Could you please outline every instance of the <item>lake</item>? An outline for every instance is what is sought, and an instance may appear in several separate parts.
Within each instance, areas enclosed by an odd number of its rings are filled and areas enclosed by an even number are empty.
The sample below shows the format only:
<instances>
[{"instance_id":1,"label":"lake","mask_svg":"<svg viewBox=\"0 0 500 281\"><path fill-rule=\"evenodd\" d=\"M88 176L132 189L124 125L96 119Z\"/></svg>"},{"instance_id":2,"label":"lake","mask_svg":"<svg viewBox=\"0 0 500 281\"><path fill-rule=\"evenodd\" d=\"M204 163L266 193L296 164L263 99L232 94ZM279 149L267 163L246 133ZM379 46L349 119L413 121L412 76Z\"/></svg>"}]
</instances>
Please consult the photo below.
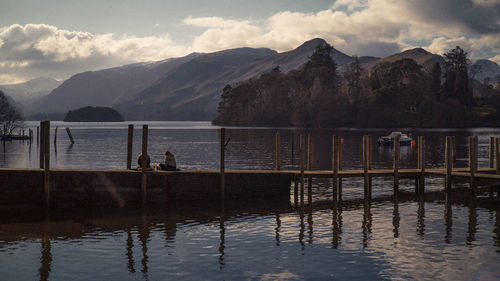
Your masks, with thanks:
<instances>
[{"instance_id":1,"label":"lake","mask_svg":"<svg viewBox=\"0 0 500 281\"><path fill-rule=\"evenodd\" d=\"M84 210L74 213L15 215L0 214L0 280L13 280L283 280L500 280L500 207L485 207L472 202L466 204L433 200L407 199L395 202L384 198L392 193L392 178L376 178L373 183L374 203L360 203L356 199L363 198L363 179L343 179L344 204L334 207L329 202L332 192L330 179L314 179L313 184L313 206L295 206L292 197L289 205L279 206L246 203L230 204L224 208L187 204L156 209ZM391 129L377 129L227 128L229 141L226 154L226 169L274 169L275 133L280 132L282 169L299 169L299 136L304 133L313 135L313 169L331 169L331 134L341 135L343 139L343 169L362 168L362 135L371 135L375 138L391 133ZM51 169L122 169L126 167L127 123L75 123L51 122ZM162 162L165 149L175 153L179 169L217 169L219 165L219 129L205 122L129 122L135 125L133 155L141 151L142 124L149 124L149 152L153 162ZM467 135L479 136L479 167L488 167L489 136L500 137L500 129L481 128L466 130L441 129L405 130L415 138L420 135L426 136L426 167L443 167L445 135L457 136L457 167L467 167ZM26 122L27 128L35 128L35 142L15 141L2 143L0 149L0 168L37 168L39 164L36 131L37 122ZM373 143L373 168L392 168L393 149L379 146ZM403 146L401 150L401 168L417 167L417 146ZM426 178L426 190L443 190L443 178ZM410 191L415 187L413 181L401 180L400 189ZM65 129L70 128L76 143L71 145ZM57 147L53 146L54 126L58 126Z\"/></svg>"}]
</instances>

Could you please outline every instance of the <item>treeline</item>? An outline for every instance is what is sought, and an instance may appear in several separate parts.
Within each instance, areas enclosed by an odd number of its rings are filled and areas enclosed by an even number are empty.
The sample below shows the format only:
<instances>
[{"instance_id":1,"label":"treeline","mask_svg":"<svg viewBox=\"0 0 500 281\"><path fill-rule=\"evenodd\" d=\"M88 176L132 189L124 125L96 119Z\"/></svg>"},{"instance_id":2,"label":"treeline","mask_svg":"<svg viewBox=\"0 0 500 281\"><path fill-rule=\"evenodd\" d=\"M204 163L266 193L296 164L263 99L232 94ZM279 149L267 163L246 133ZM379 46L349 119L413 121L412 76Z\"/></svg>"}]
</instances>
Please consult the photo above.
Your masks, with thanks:
<instances>
[{"instance_id":1,"label":"treeline","mask_svg":"<svg viewBox=\"0 0 500 281\"><path fill-rule=\"evenodd\" d=\"M468 68L469 62L465 51L458 46L444 54L445 64L443 70L438 62L428 71L412 59L406 59L378 64L369 72L364 70L356 56L343 74L338 73L335 61L330 57L331 45L319 45L310 57L308 62L299 69L293 70L285 74L277 67L268 73L241 83L233 88L229 84L223 88L217 116L212 121L217 125L264 126L348 127L449 127L498 126L500 122L500 92L487 83L481 86L479 97L473 98Z\"/></svg>"}]
</instances>

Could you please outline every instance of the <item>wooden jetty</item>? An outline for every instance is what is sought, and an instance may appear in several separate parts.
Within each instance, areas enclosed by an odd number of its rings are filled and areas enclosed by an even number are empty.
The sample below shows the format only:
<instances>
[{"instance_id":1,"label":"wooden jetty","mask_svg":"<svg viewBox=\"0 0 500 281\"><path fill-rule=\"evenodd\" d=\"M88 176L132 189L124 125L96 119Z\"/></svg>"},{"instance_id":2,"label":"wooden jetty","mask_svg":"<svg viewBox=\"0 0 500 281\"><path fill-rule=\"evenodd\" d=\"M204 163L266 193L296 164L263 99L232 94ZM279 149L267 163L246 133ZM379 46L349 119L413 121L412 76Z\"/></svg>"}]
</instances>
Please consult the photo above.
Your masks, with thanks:
<instances>
[{"instance_id":1,"label":"wooden jetty","mask_svg":"<svg viewBox=\"0 0 500 281\"><path fill-rule=\"evenodd\" d=\"M273 198L277 200L290 201L292 182L296 202L304 203L305 178L307 179L308 195L308 202L312 204L312 186L311 182L313 178L332 178L332 201L337 202L342 201L342 180L346 178L362 178L364 182L364 200L370 201L372 196L372 179L378 177L393 177L393 198L399 195L399 179L415 179L415 193L422 196L425 192L425 178L429 176L445 177L445 192L447 196L452 192L452 182L470 182L471 197L474 197L477 185L484 184L500 186L500 169L499 138L490 138L489 168L478 168L477 137L469 137L469 168L455 168L453 164L455 156L454 138L450 136L446 137L446 143L443 168L425 168L425 140L423 136L418 137L418 167L409 169L399 169L399 138L395 136L393 165L393 169L372 169L372 136L364 136L362 150L363 169L342 169L342 139L338 136L332 136L332 170L312 170L312 138L300 135L300 161L298 170L283 170L280 164L280 135L276 134L275 170L225 170L225 149L229 142L224 128L220 130L220 170L147 171L143 161L141 171L131 170L133 130L132 124L128 128L127 161L123 170L67 170L51 169L49 149L50 123L46 120L40 125L40 169L0 169L0 206L43 205L47 207L84 206L90 204L115 204L120 207L132 203L147 204L156 202L210 200L208 201L243 200L252 201ZM142 154L147 155L148 126L144 125L142 137Z\"/></svg>"}]
</instances>

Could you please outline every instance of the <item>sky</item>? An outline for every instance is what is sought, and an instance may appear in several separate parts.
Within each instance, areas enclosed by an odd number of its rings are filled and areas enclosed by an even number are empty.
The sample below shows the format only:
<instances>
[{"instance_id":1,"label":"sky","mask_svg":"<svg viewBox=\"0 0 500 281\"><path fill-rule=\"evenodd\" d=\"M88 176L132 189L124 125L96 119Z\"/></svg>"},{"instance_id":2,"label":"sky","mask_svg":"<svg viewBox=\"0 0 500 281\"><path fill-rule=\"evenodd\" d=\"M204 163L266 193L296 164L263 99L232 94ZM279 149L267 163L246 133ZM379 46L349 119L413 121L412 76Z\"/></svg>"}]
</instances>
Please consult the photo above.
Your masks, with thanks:
<instances>
[{"instance_id":1,"label":"sky","mask_svg":"<svg viewBox=\"0 0 500 281\"><path fill-rule=\"evenodd\" d=\"M225 49L241 47L270 48L280 52L291 50L313 38L323 38L337 49L349 55L366 55L382 57L418 46L437 54L441 54L459 45L468 52L472 60L489 59L500 64L500 0L156 0L78 0L0 0L0 84L20 83L38 77L48 77L63 80L79 72L103 69L138 62L155 61L186 55L193 52L212 52Z\"/></svg>"}]
</instances>

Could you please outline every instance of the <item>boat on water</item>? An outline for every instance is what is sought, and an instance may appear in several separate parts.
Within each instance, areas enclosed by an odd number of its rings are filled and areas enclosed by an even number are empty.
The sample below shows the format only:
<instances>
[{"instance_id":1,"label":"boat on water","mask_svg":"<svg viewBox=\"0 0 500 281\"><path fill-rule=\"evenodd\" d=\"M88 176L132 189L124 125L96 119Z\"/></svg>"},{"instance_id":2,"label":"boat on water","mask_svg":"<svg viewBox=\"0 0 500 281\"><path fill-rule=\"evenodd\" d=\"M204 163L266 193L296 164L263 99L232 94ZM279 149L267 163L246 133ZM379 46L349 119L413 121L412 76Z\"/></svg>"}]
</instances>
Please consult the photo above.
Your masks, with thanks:
<instances>
[{"instance_id":1,"label":"boat on water","mask_svg":"<svg viewBox=\"0 0 500 281\"><path fill-rule=\"evenodd\" d=\"M393 133L392 131L389 135L380 137L377 139L377 143L380 145L393 145L395 136L400 136L400 145L411 145L413 139L407 135L402 133L403 132L395 131Z\"/></svg>"}]
</instances>

